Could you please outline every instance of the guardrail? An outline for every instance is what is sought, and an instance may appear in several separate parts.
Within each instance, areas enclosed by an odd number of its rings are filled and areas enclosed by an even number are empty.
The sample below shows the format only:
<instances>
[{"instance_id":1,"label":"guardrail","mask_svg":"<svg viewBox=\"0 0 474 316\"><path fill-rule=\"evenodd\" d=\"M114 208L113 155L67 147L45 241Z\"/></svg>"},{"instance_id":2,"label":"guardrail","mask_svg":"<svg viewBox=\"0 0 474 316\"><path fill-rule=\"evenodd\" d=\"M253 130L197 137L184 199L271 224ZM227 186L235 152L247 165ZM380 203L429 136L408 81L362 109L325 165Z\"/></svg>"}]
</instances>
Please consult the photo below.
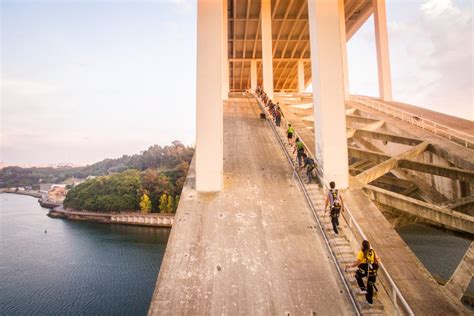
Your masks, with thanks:
<instances>
[{"instance_id":1,"label":"guardrail","mask_svg":"<svg viewBox=\"0 0 474 316\"><path fill-rule=\"evenodd\" d=\"M357 315L361 315L361 313L352 292L350 291L350 287L345 277L341 268L338 264L336 256L333 250L330 245L329 241L324 231L322 223L320 221L315 208L299 174L296 169L291 158L282 142L274 124L267 119L267 123L269 124L277 138L278 142L284 153L287 159L290 163L293 169L293 172L298 181L299 185L316 221L317 222L326 245L337 269L337 271L343 283L347 293L355 310ZM250 92L256 99L259 106L264 113L269 114L268 110L267 110L263 104L255 94L251 90ZM286 126L287 124L286 120L282 115L282 122L284 121Z\"/></svg>"},{"instance_id":2,"label":"guardrail","mask_svg":"<svg viewBox=\"0 0 474 316\"><path fill-rule=\"evenodd\" d=\"M359 95L350 95L350 100L357 102L376 110L400 119L411 124L411 125L416 126L433 133L436 135L446 138L450 141L462 145L467 148L474 148L474 136L457 130L439 123L426 119L420 116L397 108L375 99Z\"/></svg>"},{"instance_id":3,"label":"guardrail","mask_svg":"<svg viewBox=\"0 0 474 316\"><path fill-rule=\"evenodd\" d=\"M412 310L383 264L384 263L380 263L378 272L378 276L384 278L387 282L390 288L387 292L397 314L404 313L402 314L412 316L415 314ZM344 208L345 212L342 212L343 216L355 237L359 239L359 241L368 240L346 204L344 204ZM316 168L320 182L322 183L326 191L329 191L329 181L325 175L319 163L318 163ZM310 148L306 145L296 130L295 131L295 137L299 137L304 145L307 155L316 161L319 161L312 152ZM282 113L282 122L286 128L289 122ZM257 100L260 107L262 107L258 98L252 91L251 93ZM323 235L328 245L329 245L325 232L323 230ZM313 212L317 220L321 227L317 214ZM307 197L307 193L303 185L303 191ZM300 181L299 174L295 171ZM275 132L275 127L271 124L271 125ZM311 201L309 206L313 207ZM331 248L329 247L333 256L334 256ZM264 111L267 112L265 108L263 108ZM279 136L278 139L281 143Z\"/></svg>"}]
</instances>

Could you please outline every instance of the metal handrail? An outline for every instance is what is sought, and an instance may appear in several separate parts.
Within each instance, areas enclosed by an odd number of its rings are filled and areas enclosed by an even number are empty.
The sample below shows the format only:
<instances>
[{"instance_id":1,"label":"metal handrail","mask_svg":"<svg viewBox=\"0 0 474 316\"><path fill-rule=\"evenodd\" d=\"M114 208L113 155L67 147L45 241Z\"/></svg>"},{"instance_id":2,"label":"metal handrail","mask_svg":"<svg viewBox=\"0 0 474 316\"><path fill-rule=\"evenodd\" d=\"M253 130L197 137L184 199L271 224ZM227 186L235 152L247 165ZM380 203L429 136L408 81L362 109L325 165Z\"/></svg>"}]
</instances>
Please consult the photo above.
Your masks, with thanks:
<instances>
[{"instance_id":1,"label":"metal handrail","mask_svg":"<svg viewBox=\"0 0 474 316\"><path fill-rule=\"evenodd\" d=\"M391 289L391 296L389 295L391 299L396 311L399 312L399 307L397 301L397 297L400 302L407 315L413 316L414 313L399 289L396 285L389 273L381 262L379 265L379 273L382 272L385 277L390 285ZM351 229L353 233L357 233L362 240L367 240L367 238L358 224L349 208L344 204L345 215L349 217L348 224ZM326 190L329 190L329 181L319 163L316 167L320 181L324 186ZM303 144L306 152L308 156L317 161L315 156L299 135L295 129L295 137L298 137ZM280 106L280 110L282 114L282 122L284 118L286 128L288 125L288 120L284 116L282 110ZM252 92L251 92L257 100L257 104L258 102L261 107L258 97ZM352 223L355 228L355 232L352 229ZM323 233L324 237L325 235L324 231Z\"/></svg>"},{"instance_id":2,"label":"metal handrail","mask_svg":"<svg viewBox=\"0 0 474 316\"><path fill-rule=\"evenodd\" d=\"M323 226L318 217L314 206L312 201L304 185L302 180L293 163L292 160L279 136L275 126L268 120L266 120L272 129L274 133L277 138L279 144L291 166L292 166L293 172L297 179L301 189L316 221L332 259L334 261L338 274L342 281L357 315L361 315L360 310L356 302L352 292L350 291L350 287L346 279L340 266L338 265L336 256L333 250L330 245L329 241L324 231ZM254 96L257 101L257 103L263 112L268 113L268 111L259 99L253 92L254 91L248 90Z\"/></svg>"},{"instance_id":3,"label":"metal handrail","mask_svg":"<svg viewBox=\"0 0 474 316\"><path fill-rule=\"evenodd\" d=\"M371 108L407 122L414 126L420 127L425 130L432 132L436 135L446 138L450 141L460 144L460 142L467 148L474 145L474 136L447 126L419 116L410 112L396 108L383 102L365 96L357 95L350 95L350 100L358 102Z\"/></svg>"}]
</instances>

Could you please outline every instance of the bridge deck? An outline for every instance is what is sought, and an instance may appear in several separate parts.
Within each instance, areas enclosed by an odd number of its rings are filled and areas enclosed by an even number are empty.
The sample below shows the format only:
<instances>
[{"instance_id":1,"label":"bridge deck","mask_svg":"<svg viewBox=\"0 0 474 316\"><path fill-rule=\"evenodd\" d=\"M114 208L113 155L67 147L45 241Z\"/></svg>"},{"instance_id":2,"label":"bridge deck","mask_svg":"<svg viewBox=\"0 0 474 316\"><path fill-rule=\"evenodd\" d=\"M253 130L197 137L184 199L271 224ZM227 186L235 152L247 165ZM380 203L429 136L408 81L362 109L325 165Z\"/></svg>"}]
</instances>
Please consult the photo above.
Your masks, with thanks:
<instances>
[{"instance_id":1,"label":"bridge deck","mask_svg":"<svg viewBox=\"0 0 474 316\"><path fill-rule=\"evenodd\" d=\"M285 315L286 311L293 315L309 315L313 312L323 315L335 315L354 314L353 309L334 268L323 240L318 231L308 228L315 224L292 175L292 171L266 122L260 120L257 106L252 99L239 99L233 98L225 105L224 128L224 191L214 194L197 194L194 188L194 174L191 168L184 188L150 308L149 314L172 315L188 314L199 315L217 314L238 315Z\"/></svg>"}]
</instances>

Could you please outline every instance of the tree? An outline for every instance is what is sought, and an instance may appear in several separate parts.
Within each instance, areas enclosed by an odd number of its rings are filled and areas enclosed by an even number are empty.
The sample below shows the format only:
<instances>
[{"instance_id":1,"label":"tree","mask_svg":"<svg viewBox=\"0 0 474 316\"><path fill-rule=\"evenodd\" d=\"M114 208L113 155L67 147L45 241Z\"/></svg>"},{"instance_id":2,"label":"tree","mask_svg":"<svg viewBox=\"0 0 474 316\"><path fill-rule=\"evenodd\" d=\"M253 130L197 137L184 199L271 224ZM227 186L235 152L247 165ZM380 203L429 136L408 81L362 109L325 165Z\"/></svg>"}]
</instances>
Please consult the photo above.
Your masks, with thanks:
<instances>
[{"instance_id":1,"label":"tree","mask_svg":"<svg viewBox=\"0 0 474 316\"><path fill-rule=\"evenodd\" d=\"M167 193L163 193L160 198L160 212L162 213L166 213L167 211L168 198L166 194Z\"/></svg>"},{"instance_id":2,"label":"tree","mask_svg":"<svg viewBox=\"0 0 474 316\"><path fill-rule=\"evenodd\" d=\"M173 212L174 213L175 213L178 207L179 203L180 196L178 195L176 195L175 198L175 202L174 207L175 205Z\"/></svg>"},{"instance_id":3,"label":"tree","mask_svg":"<svg viewBox=\"0 0 474 316\"><path fill-rule=\"evenodd\" d=\"M140 202L140 208L142 212L143 213L145 214L150 212L152 207L152 204L150 199L148 195L147 194L143 194L143 195Z\"/></svg>"},{"instance_id":4,"label":"tree","mask_svg":"<svg viewBox=\"0 0 474 316\"><path fill-rule=\"evenodd\" d=\"M174 210L174 200L171 194L168 197L167 207L167 211L168 213L172 213Z\"/></svg>"}]
</instances>

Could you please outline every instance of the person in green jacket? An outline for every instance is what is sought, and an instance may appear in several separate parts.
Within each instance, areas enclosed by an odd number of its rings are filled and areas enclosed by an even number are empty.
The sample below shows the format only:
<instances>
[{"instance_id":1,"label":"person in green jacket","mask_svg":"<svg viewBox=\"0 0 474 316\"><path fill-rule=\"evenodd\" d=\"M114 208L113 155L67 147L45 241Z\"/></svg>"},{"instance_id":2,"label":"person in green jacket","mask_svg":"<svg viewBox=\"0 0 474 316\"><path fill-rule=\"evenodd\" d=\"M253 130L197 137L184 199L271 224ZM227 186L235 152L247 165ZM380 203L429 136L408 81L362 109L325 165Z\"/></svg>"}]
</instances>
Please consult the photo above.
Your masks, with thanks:
<instances>
[{"instance_id":1,"label":"person in green jacket","mask_svg":"<svg viewBox=\"0 0 474 316\"><path fill-rule=\"evenodd\" d=\"M289 145L290 143L291 145L293 141L293 137L295 133L295 131L291 124L288 124L287 133L287 137Z\"/></svg>"},{"instance_id":2,"label":"person in green jacket","mask_svg":"<svg viewBox=\"0 0 474 316\"><path fill-rule=\"evenodd\" d=\"M296 138L295 147L293 153L293 155L296 151L297 155L298 165L301 169L303 156L305 153L305 151L303 142L298 138Z\"/></svg>"}]
</instances>

